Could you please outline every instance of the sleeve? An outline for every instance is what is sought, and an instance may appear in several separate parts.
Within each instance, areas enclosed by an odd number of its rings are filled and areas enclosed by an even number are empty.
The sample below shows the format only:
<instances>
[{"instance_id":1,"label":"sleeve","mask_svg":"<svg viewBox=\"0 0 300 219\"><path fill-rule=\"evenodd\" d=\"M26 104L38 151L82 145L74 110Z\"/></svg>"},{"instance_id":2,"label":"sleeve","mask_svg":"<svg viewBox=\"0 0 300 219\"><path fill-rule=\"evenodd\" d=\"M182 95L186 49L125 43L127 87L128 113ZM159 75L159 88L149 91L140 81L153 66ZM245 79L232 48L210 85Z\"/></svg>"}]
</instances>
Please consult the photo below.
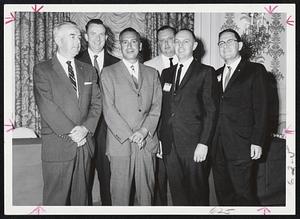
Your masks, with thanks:
<instances>
[{"instance_id":1,"label":"sleeve","mask_svg":"<svg viewBox=\"0 0 300 219\"><path fill-rule=\"evenodd\" d=\"M258 146L263 146L265 140L267 125L267 91L267 72L264 66L260 64L259 64L255 74L252 89L252 101L254 116L254 127L252 133L251 140L251 144L260 145Z\"/></svg>"},{"instance_id":2,"label":"sleeve","mask_svg":"<svg viewBox=\"0 0 300 219\"><path fill-rule=\"evenodd\" d=\"M141 127L143 127L147 129L150 135L154 136L153 135L157 128L159 119L160 118L162 101L162 89L160 81L158 76L158 72L155 72L155 74L153 84L153 88L154 90L152 99L151 108Z\"/></svg>"},{"instance_id":3,"label":"sleeve","mask_svg":"<svg viewBox=\"0 0 300 219\"><path fill-rule=\"evenodd\" d=\"M217 82L215 70L211 67L210 67L208 72L206 72L206 73L203 85L202 95L202 99L205 112L203 127L199 143L203 144L207 146L211 143L212 136L213 136L216 123L217 103Z\"/></svg>"},{"instance_id":4,"label":"sleeve","mask_svg":"<svg viewBox=\"0 0 300 219\"><path fill-rule=\"evenodd\" d=\"M98 78L98 76L95 70L93 68L92 75L92 93L91 100L89 108L89 110L87 118L82 124L84 126L91 132L94 133L98 123L102 110L102 98L103 98L99 87L97 82Z\"/></svg>"},{"instance_id":5,"label":"sleeve","mask_svg":"<svg viewBox=\"0 0 300 219\"><path fill-rule=\"evenodd\" d=\"M75 125L75 123L67 117L61 109L57 104L53 102L53 98L51 92L52 88L50 84L49 78L47 78L46 72L41 67L35 66L33 70L34 93L36 103L39 109L41 115L43 119L49 126L57 135L61 135L68 134L72 129Z\"/></svg>"},{"instance_id":6,"label":"sleeve","mask_svg":"<svg viewBox=\"0 0 300 219\"><path fill-rule=\"evenodd\" d=\"M115 106L114 101L114 87L113 82L109 77L109 72L105 69L103 69L103 71L101 75L101 87L103 91L103 109L104 117L108 127L110 130L121 144L125 142L133 133L133 132L128 124L122 117Z\"/></svg>"}]
</instances>

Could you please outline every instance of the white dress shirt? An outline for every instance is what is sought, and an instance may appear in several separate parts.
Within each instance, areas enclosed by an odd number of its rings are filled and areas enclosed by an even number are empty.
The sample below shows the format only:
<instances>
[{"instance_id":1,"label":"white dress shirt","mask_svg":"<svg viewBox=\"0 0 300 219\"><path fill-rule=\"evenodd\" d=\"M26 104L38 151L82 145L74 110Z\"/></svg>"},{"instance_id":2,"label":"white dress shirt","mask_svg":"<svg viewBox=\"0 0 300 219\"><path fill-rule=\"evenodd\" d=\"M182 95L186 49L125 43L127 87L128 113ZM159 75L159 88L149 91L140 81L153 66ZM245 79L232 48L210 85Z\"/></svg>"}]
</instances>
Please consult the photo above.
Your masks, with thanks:
<instances>
[{"instance_id":1,"label":"white dress shirt","mask_svg":"<svg viewBox=\"0 0 300 219\"><path fill-rule=\"evenodd\" d=\"M131 75L135 77L138 82L139 65L139 62L137 61L133 64L124 59L122 59L123 62ZM134 71L132 70L131 66L134 66Z\"/></svg>"},{"instance_id":2,"label":"white dress shirt","mask_svg":"<svg viewBox=\"0 0 300 219\"><path fill-rule=\"evenodd\" d=\"M241 57L239 57L239 58L229 65L225 64L225 66L223 72L223 77L222 82L223 88L224 90L225 79L227 75L229 72L228 66L232 67L231 68L231 75L229 77L229 81L237 67L241 60Z\"/></svg>"},{"instance_id":3,"label":"white dress shirt","mask_svg":"<svg viewBox=\"0 0 300 219\"><path fill-rule=\"evenodd\" d=\"M182 63L179 61L178 64L176 71L176 75L175 80L176 80L179 67L180 67L180 64L184 65L183 66L181 72L179 84L180 84L186 73L188 68L189 68L190 65L193 60L193 57L190 57L189 59Z\"/></svg>"},{"instance_id":4,"label":"white dress shirt","mask_svg":"<svg viewBox=\"0 0 300 219\"><path fill-rule=\"evenodd\" d=\"M78 85L77 74L74 61L74 57L73 59L68 59L64 57L57 52L57 56L58 60L62 66L65 71L66 74L69 79L68 64L65 62L70 61L71 61L71 66L72 66L75 78L77 87L76 91L77 99L79 96L79 92Z\"/></svg>"},{"instance_id":5,"label":"white dress shirt","mask_svg":"<svg viewBox=\"0 0 300 219\"><path fill-rule=\"evenodd\" d=\"M161 55L164 67L165 68L169 68L170 66L170 62L169 58L173 58L172 61L173 65L176 65L178 63L178 59L176 55L175 55L172 57L168 57L162 54Z\"/></svg>"},{"instance_id":6,"label":"white dress shirt","mask_svg":"<svg viewBox=\"0 0 300 219\"><path fill-rule=\"evenodd\" d=\"M88 53L92 62L92 65L95 66L94 61L94 57L95 55L99 56L97 57L97 61L99 68L100 73L103 68L104 62L104 49L99 53L97 54L93 53L93 52L89 47L88 49Z\"/></svg>"}]
</instances>

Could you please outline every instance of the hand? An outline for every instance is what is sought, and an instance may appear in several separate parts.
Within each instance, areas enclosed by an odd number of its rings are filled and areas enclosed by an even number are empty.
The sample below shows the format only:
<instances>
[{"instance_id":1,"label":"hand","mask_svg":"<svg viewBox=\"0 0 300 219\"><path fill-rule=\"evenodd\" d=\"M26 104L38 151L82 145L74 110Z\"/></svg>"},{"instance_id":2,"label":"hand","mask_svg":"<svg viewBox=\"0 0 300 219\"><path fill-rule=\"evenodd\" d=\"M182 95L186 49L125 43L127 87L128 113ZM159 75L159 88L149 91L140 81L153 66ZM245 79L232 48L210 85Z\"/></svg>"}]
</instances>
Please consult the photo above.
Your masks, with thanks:
<instances>
[{"instance_id":1,"label":"hand","mask_svg":"<svg viewBox=\"0 0 300 219\"><path fill-rule=\"evenodd\" d=\"M75 126L71 131L69 135L69 136L74 142L78 143L84 138L85 138L88 133L88 129L87 129L83 126Z\"/></svg>"},{"instance_id":2,"label":"hand","mask_svg":"<svg viewBox=\"0 0 300 219\"><path fill-rule=\"evenodd\" d=\"M82 146L87 142L86 138L84 138L79 142L77 143L77 147L81 147Z\"/></svg>"},{"instance_id":3,"label":"hand","mask_svg":"<svg viewBox=\"0 0 300 219\"><path fill-rule=\"evenodd\" d=\"M133 135L128 139L132 142L139 144L141 144L146 137L147 137L148 133L147 129L142 127L143 128L141 128L137 131L133 133Z\"/></svg>"},{"instance_id":4,"label":"hand","mask_svg":"<svg viewBox=\"0 0 300 219\"><path fill-rule=\"evenodd\" d=\"M159 143L158 152L156 153L156 157L160 158L161 160L162 158L162 145L160 140Z\"/></svg>"},{"instance_id":5,"label":"hand","mask_svg":"<svg viewBox=\"0 0 300 219\"><path fill-rule=\"evenodd\" d=\"M199 143L196 148L194 154L194 161L197 162L201 162L205 160L207 155L208 149L208 147L206 145L202 144Z\"/></svg>"},{"instance_id":6,"label":"hand","mask_svg":"<svg viewBox=\"0 0 300 219\"><path fill-rule=\"evenodd\" d=\"M262 154L262 147L257 145L251 144L251 158L254 160L256 160L260 158Z\"/></svg>"},{"instance_id":7,"label":"hand","mask_svg":"<svg viewBox=\"0 0 300 219\"><path fill-rule=\"evenodd\" d=\"M143 149L143 148L146 144L146 140L141 141L143 142L137 144L140 150Z\"/></svg>"}]
</instances>

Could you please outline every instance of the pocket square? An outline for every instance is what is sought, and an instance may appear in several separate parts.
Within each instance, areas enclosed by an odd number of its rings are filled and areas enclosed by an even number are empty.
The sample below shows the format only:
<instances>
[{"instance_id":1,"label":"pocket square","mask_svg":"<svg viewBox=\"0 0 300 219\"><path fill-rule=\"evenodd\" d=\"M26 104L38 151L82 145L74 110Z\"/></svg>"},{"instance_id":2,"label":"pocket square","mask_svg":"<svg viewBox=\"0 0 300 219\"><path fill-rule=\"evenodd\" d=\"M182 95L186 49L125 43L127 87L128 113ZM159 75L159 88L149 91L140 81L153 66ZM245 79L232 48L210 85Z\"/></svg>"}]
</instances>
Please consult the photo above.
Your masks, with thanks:
<instances>
[{"instance_id":1,"label":"pocket square","mask_svg":"<svg viewBox=\"0 0 300 219\"><path fill-rule=\"evenodd\" d=\"M221 74L217 76L218 83L219 81L220 83L222 79L222 75Z\"/></svg>"},{"instance_id":2,"label":"pocket square","mask_svg":"<svg viewBox=\"0 0 300 219\"><path fill-rule=\"evenodd\" d=\"M171 90L172 84L168 83L165 83L163 89L163 91L165 91L169 92Z\"/></svg>"},{"instance_id":3,"label":"pocket square","mask_svg":"<svg viewBox=\"0 0 300 219\"><path fill-rule=\"evenodd\" d=\"M93 83L91 82L84 82L84 85L91 85Z\"/></svg>"}]
</instances>

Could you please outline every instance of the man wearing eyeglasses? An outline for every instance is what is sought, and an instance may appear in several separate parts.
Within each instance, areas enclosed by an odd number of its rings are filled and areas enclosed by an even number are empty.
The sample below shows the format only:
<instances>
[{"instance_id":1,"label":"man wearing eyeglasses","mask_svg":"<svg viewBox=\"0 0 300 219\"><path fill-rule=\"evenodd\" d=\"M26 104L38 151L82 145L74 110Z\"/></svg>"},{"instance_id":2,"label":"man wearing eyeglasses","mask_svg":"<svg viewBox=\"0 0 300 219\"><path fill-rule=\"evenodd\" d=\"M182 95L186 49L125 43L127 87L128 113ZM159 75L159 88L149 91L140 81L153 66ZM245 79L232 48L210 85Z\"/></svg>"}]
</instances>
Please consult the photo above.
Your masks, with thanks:
<instances>
[{"instance_id":1,"label":"man wearing eyeglasses","mask_svg":"<svg viewBox=\"0 0 300 219\"><path fill-rule=\"evenodd\" d=\"M172 66L177 64L178 63L178 59L176 55L175 54L174 39L176 32L176 31L173 27L167 26L163 26L158 29L157 33L158 45L160 53L159 55L150 60L145 62L144 64L154 68L158 70L161 75L162 70L166 68L172 67Z\"/></svg>"},{"instance_id":2,"label":"man wearing eyeglasses","mask_svg":"<svg viewBox=\"0 0 300 219\"><path fill-rule=\"evenodd\" d=\"M226 29L219 33L219 43L218 43L220 55L225 60L225 65L216 71L219 76L219 101L220 107L216 131L213 142L212 158L213 162L213 173L217 198L220 205L228 205L232 206L237 205L241 206L254 205L258 205L258 201L256 197L254 189L255 179L252 174L254 161L261 157L265 139L267 116L267 90L266 79L267 73L265 67L261 64L249 62L241 57L240 52L243 46L243 43L238 33L231 29Z\"/></svg>"}]
</instances>

